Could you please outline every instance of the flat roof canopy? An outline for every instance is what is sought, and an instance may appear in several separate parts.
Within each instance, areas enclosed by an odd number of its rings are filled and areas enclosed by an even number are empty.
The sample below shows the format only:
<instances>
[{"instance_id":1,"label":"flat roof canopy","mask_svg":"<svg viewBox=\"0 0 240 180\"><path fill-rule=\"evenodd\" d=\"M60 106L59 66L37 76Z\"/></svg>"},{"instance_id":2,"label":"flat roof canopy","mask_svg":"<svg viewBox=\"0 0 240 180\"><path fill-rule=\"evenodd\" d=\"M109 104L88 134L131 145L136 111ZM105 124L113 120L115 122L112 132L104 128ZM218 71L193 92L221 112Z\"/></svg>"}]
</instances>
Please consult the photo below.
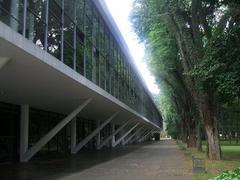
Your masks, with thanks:
<instances>
[{"instance_id":1,"label":"flat roof canopy","mask_svg":"<svg viewBox=\"0 0 240 180\"><path fill-rule=\"evenodd\" d=\"M151 122L99 87L64 64L23 37L2 23L0 23L0 101L15 104L30 104L31 107L38 108L44 110L66 114L69 113L82 103L85 99L89 98L93 99L89 105L80 113L82 117L95 120L104 120L115 112L120 112L115 121L118 122L125 121L132 118L147 124L154 129L159 129L161 128Z\"/></svg>"}]
</instances>

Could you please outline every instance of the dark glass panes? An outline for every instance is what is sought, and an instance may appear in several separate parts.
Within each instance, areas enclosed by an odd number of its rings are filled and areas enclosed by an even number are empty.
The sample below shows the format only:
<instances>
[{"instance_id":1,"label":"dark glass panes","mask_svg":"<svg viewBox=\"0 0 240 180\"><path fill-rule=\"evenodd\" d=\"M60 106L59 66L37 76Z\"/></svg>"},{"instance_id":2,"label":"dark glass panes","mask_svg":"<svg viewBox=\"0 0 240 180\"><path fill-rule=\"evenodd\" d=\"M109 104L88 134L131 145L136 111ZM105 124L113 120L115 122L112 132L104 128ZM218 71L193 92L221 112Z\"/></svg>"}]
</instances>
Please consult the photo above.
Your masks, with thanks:
<instances>
[{"instance_id":1,"label":"dark glass panes","mask_svg":"<svg viewBox=\"0 0 240 180\"><path fill-rule=\"evenodd\" d=\"M110 82L111 78L110 65L109 61L107 58L106 67L106 91L109 92L110 92Z\"/></svg>"},{"instance_id":2,"label":"dark glass panes","mask_svg":"<svg viewBox=\"0 0 240 180\"><path fill-rule=\"evenodd\" d=\"M102 20L100 20L99 29L99 48L101 53L105 52L104 51L104 44L105 46L104 41L104 24Z\"/></svg>"},{"instance_id":3,"label":"dark glass panes","mask_svg":"<svg viewBox=\"0 0 240 180\"><path fill-rule=\"evenodd\" d=\"M42 0L29 0L28 3L27 10L26 29L26 38L27 38L33 41L33 43L37 45L41 48L43 49L45 44L45 35L46 29L45 31L46 25L45 20L45 16L46 10L45 12L46 1Z\"/></svg>"},{"instance_id":4,"label":"dark glass panes","mask_svg":"<svg viewBox=\"0 0 240 180\"><path fill-rule=\"evenodd\" d=\"M93 48L93 52L92 65L93 69L92 67L92 80L95 84L99 84L99 52L94 46Z\"/></svg>"},{"instance_id":5,"label":"dark glass panes","mask_svg":"<svg viewBox=\"0 0 240 180\"><path fill-rule=\"evenodd\" d=\"M91 1L87 0L85 6L85 12L88 18L91 19L92 17L93 12L92 11L92 5Z\"/></svg>"},{"instance_id":6,"label":"dark glass panes","mask_svg":"<svg viewBox=\"0 0 240 180\"><path fill-rule=\"evenodd\" d=\"M94 17L93 20L93 32L92 39L93 43L96 48L99 48L99 25L97 17Z\"/></svg>"},{"instance_id":7,"label":"dark glass panes","mask_svg":"<svg viewBox=\"0 0 240 180\"><path fill-rule=\"evenodd\" d=\"M61 23L54 15L50 13L49 16L48 33L48 38L47 49L49 53L50 53L60 60L61 60L61 34L62 28Z\"/></svg>"},{"instance_id":8,"label":"dark glass panes","mask_svg":"<svg viewBox=\"0 0 240 180\"><path fill-rule=\"evenodd\" d=\"M76 71L83 75L84 75L84 56L83 52L84 54L84 49L82 48L84 48L82 44L78 42L77 41L76 56Z\"/></svg>"},{"instance_id":9,"label":"dark glass panes","mask_svg":"<svg viewBox=\"0 0 240 180\"><path fill-rule=\"evenodd\" d=\"M65 14L64 17L64 29L63 27L64 35L64 54L63 59L64 63L68 65L69 67L73 68L74 62L73 63L74 59L74 24L72 20Z\"/></svg>"},{"instance_id":10,"label":"dark glass panes","mask_svg":"<svg viewBox=\"0 0 240 180\"><path fill-rule=\"evenodd\" d=\"M64 59L63 60L65 64L72 68L73 68L74 54L74 50L73 48L68 42L64 41L64 56L63 54Z\"/></svg>"},{"instance_id":11,"label":"dark glass panes","mask_svg":"<svg viewBox=\"0 0 240 180\"><path fill-rule=\"evenodd\" d=\"M9 26L16 31L20 33L24 32L23 31L23 9L24 5L23 0L0 0L0 19L1 21Z\"/></svg>"},{"instance_id":12,"label":"dark glass panes","mask_svg":"<svg viewBox=\"0 0 240 180\"><path fill-rule=\"evenodd\" d=\"M58 3L54 0L49 0L49 13L53 14L57 19L61 20L62 15L61 2L60 4Z\"/></svg>"},{"instance_id":13,"label":"dark glass panes","mask_svg":"<svg viewBox=\"0 0 240 180\"><path fill-rule=\"evenodd\" d=\"M62 7L62 4L63 0L49 0L49 2L54 1L56 1L54 2L60 6L58 7ZM69 0L66 0L67 1ZM65 0L64 0L64 1L65 1Z\"/></svg>"},{"instance_id":14,"label":"dark glass panes","mask_svg":"<svg viewBox=\"0 0 240 180\"><path fill-rule=\"evenodd\" d=\"M88 39L88 40L92 42L92 35L93 29L92 22L87 18L86 17L85 31L86 36Z\"/></svg>"},{"instance_id":15,"label":"dark glass panes","mask_svg":"<svg viewBox=\"0 0 240 180\"><path fill-rule=\"evenodd\" d=\"M100 87L104 89L105 89L105 75L106 77L105 71L106 65L106 61L103 56L100 55Z\"/></svg>"},{"instance_id":16,"label":"dark glass panes","mask_svg":"<svg viewBox=\"0 0 240 180\"><path fill-rule=\"evenodd\" d=\"M11 1L7 0L1 0L0 3L0 20L4 23L8 25L10 25L11 13Z\"/></svg>"},{"instance_id":17,"label":"dark glass panes","mask_svg":"<svg viewBox=\"0 0 240 180\"><path fill-rule=\"evenodd\" d=\"M116 94L114 94L117 99L119 96L119 89L118 91L119 83L119 78L117 70L115 68L114 75L114 93Z\"/></svg>"},{"instance_id":18,"label":"dark glass panes","mask_svg":"<svg viewBox=\"0 0 240 180\"><path fill-rule=\"evenodd\" d=\"M76 71L83 75L84 75L84 45L83 47L84 36L81 31L80 32L77 28L76 39Z\"/></svg>"},{"instance_id":19,"label":"dark glass panes","mask_svg":"<svg viewBox=\"0 0 240 180\"><path fill-rule=\"evenodd\" d=\"M74 20L75 16L74 18L75 10L75 0L65 0L64 3L64 10L67 15L68 16L69 16L71 20Z\"/></svg>"},{"instance_id":20,"label":"dark glass panes","mask_svg":"<svg viewBox=\"0 0 240 180\"><path fill-rule=\"evenodd\" d=\"M85 58L86 56L86 75L87 79L92 80L92 67L93 69L92 64L92 46L91 42L87 41L86 40L85 54L86 52Z\"/></svg>"},{"instance_id":21,"label":"dark glass panes","mask_svg":"<svg viewBox=\"0 0 240 180\"><path fill-rule=\"evenodd\" d=\"M26 21L26 38L27 38L34 42L33 43L37 45L42 49L44 49L45 41L45 32L46 25L42 20L35 16L30 12L28 12L28 15Z\"/></svg>"},{"instance_id":22,"label":"dark glass panes","mask_svg":"<svg viewBox=\"0 0 240 180\"><path fill-rule=\"evenodd\" d=\"M46 0L28 0L28 3L27 7L28 11L29 11L40 19L43 19L41 20L45 21L46 7Z\"/></svg>"},{"instance_id":23,"label":"dark glass panes","mask_svg":"<svg viewBox=\"0 0 240 180\"><path fill-rule=\"evenodd\" d=\"M72 20L67 16L65 14L64 19L64 30L63 28L64 32L64 41L68 42L71 46L74 46L74 24Z\"/></svg>"},{"instance_id":24,"label":"dark glass panes","mask_svg":"<svg viewBox=\"0 0 240 180\"><path fill-rule=\"evenodd\" d=\"M105 30L105 37L104 44L105 42L104 48L105 46L104 51L105 55L108 55L109 51L110 46L109 48L109 41L110 43L109 38L109 32L106 28Z\"/></svg>"},{"instance_id":25,"label":"dark glass panes","mask_svg":"<svg viewBox=\"0 0 240 180\"><path fill-rule=\"evenodd\" d=\"M76 4L75 2L76 8L76 15L77 25L80 30L83 31L84 27L83 29L84 25L84 7L85 1L83 0L76 0Z\"/></svg>"}]
</instances>

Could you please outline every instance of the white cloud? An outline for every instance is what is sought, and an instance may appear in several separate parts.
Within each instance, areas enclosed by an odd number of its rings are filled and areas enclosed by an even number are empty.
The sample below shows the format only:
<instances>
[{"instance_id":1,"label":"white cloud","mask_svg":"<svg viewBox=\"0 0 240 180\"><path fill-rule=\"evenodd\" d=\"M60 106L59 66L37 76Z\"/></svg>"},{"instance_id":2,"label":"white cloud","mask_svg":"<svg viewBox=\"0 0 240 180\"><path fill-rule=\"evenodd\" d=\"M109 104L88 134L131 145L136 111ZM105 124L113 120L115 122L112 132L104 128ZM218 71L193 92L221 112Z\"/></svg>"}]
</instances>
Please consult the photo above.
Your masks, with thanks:
<instances>
[{"instance_id":1,"label":"white cloud","mask_svg":"<svg viewBox=\"0 0 240 180\"><path fill-rule=\"evenodd\" d=\"M132 55L136 65L138 69L145 81L150 91L155 94L159 93L159 90L155 82L155 80L148 69L146 64L144 61L144 56L145 52L144 45L139 43L137 39L137 35L133 32L129 18L129 17L132 7L133 0L120 0L122 1L116 0L105 0L106 3L108 7L122 34L127 44Z\"/></svg>"}]
</instances>

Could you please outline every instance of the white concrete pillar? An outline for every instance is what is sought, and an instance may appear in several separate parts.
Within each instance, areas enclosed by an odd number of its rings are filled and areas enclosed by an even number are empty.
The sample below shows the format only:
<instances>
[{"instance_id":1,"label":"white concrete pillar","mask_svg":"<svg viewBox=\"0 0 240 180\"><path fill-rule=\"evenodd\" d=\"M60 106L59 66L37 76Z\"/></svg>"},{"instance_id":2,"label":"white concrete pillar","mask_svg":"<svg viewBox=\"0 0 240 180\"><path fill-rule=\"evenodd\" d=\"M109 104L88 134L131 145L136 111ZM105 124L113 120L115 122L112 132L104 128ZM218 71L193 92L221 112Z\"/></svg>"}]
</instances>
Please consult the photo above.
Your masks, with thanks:
<instances>
[{"instance_id":1,"label":"white concrete pillar","mask_svg":"<svg viewBox=\"0 0 240 180\"><path fill-rule=\"evenodd\" d=\"M113 145L113 147L116 147L119 143L123 142L123 143L126 141L123 141L125 137L126 137L140 124L138 123L135 125L130 129L122 135L121 136Z\"/></svg>"},{"instance_id":2,"label":"white concrete pillar","mask_svg":"<svg viewBox=\"0 0 240 180\"><path fill-rule=\"evenodd\" d=\"M76 129L77 131L76 126L76 122L77 124L76 119L75 117L71 122L71 151L72 153L76 145L76 140L77 134Z\"/></svg>"},{"instance_id":3,"label":"white concrete pillar","mask_svg":"<svg viewBox=\"0 0 240 180\"><path fill-rule=\"evenodd\" d=\"M75 147L73 152L71 153L75 154L85 145L94 137L109 123L120 113L118 112L116 112L105 121L103 123L84 139L75 146L77 147Z\"/></svg>"},{"instance_id":4,"label":"white concrete pillar","mask_svg":"<svg viewBox=\"0 0 240 180\"><path fill-rule=\"evenodd\" d=\"M115 131L115 123L112 123L111 126L111 133L113 134ZM115 143L115 135L113 135L111 145L113 148L113 144Z\"/></svg>"},{"instance_id":5,"label":"white concrete pillar","mask_svg":"<svg viewBox=\"0 0 240 180\"><path fill-rule=\"evenodd\" d=\"M97 134L96 139L97 137L97 148L101 143L101 133L100 130ZM101 123L99 122L101 121L97 120L97 129L99 127Z\"/></svg>"},{"instance_id":6,"label":"white concrete pillar","mask_svg":"<svg viewBox=\"0 0 240 180\"><path fill-rule=\"evenodd\" d=\"M29 130L29 106L28 104L25 104L21 105L21 111L20 128L20 161L22 162L24 158L24 154L27 152L28 148L28 144Z\"/></svg>"},{"instance_id":7,"label":"white concrete pillar","mask_svg":"<svg viewBox=\"0 0 240 180\"><path fill-rule=\"evenodd\" d=\"M131 119L129 120L122 125L116 130L108 137L102 142L100 146L96 147L99 149L100 149L110 141L111 138L112 140L113 136L114 136L120 132L122 132L120 131L130 123L132 119ZM114 147L115 141L113 145L112 143L112 147Z\"/></svg>"},{"instance_id":8,"label":"white concrete pillar","mask_svg":"<svg viewBox=\"0 0 240 180\"><path fill-rule=\"evenodd\" d=\"M61 121L53 128L44 136L29 149L21 156L23 157L22 162L26 162L29 160L43 147L61 130L69 123L73 120L80 111L90 103L92 99L87 99L79 106L74 110L66 117ZM26 108L23 108L23 112L27 111L25 110L24 109ZM23 115L22 116L25 117L24 115L26 113L23 113ZM24 122L23 124L25 124Z\"/></svg>"},{"instance_id":9,"label":"white concrete pillar","mask_svg":"<svg viewBox=\"0 0 240 180\"><path fill-rule=\"evenodd\" d=\"M144 127L143 125L141 128L140 128L136 131L127 139L125 141L123 145L125 145L133 139Z\"/></svg>"}]
</instances>

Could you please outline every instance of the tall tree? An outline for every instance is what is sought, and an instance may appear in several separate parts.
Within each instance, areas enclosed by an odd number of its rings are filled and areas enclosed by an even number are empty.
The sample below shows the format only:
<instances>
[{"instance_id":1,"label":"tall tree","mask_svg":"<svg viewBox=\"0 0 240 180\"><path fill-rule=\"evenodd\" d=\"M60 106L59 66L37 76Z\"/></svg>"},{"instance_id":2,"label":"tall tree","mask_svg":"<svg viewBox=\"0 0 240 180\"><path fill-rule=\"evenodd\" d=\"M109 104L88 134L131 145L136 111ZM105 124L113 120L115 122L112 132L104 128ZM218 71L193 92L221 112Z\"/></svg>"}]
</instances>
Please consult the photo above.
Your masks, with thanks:
<instances>
[{"instance_id":1,"label":"tall tree","mask_svg":"<svg viewBox=\"0 0 240 180\"><path fill-rule=\"evenodd\" d=\"M216 65L212 64L217 60L215 58L218 50L220 49L215 39L221 38L229 37L229 33L234 28L238 29L239 23L239 2L236 0L136 0L134 4L134 9L132 18L135 29L141 40L150 45L151 49L159 48L153 45L157 44L162 47L159 49L164 49L164 45L173 41L177 44L177 51L174 51L178 56L184 72L184 79L181 84L185 83L187 88L185 90L194 100L194 104L197 108L202 119L207 136L208 144L208 155L210 159L221 159L218 129L217 111L218 109L219 90L222 94L227 95L226 85L220 81L229 78L232 80L230 84L239 85L237 74L239 70L235 68L236 74L232 73L233 69L225 66L225 69L228 69L228 75L221 74L219 78L218 83L214 83L217 78L218 71L221 66L221 61ZM163 32L167 32L173 39L159 37L152 35L161 32L159 35L164 36ZM228 59L234 53L228 53ZM225 51L229 51L225 45ZM166 49L162 52L169 52ZM164 54L159 56L164 58ZM169 59L164 60L169 62ZM214 53L211 51L215 49ZM155 57L156 60L160 59Z\"/></svg>"}]
</instances>

